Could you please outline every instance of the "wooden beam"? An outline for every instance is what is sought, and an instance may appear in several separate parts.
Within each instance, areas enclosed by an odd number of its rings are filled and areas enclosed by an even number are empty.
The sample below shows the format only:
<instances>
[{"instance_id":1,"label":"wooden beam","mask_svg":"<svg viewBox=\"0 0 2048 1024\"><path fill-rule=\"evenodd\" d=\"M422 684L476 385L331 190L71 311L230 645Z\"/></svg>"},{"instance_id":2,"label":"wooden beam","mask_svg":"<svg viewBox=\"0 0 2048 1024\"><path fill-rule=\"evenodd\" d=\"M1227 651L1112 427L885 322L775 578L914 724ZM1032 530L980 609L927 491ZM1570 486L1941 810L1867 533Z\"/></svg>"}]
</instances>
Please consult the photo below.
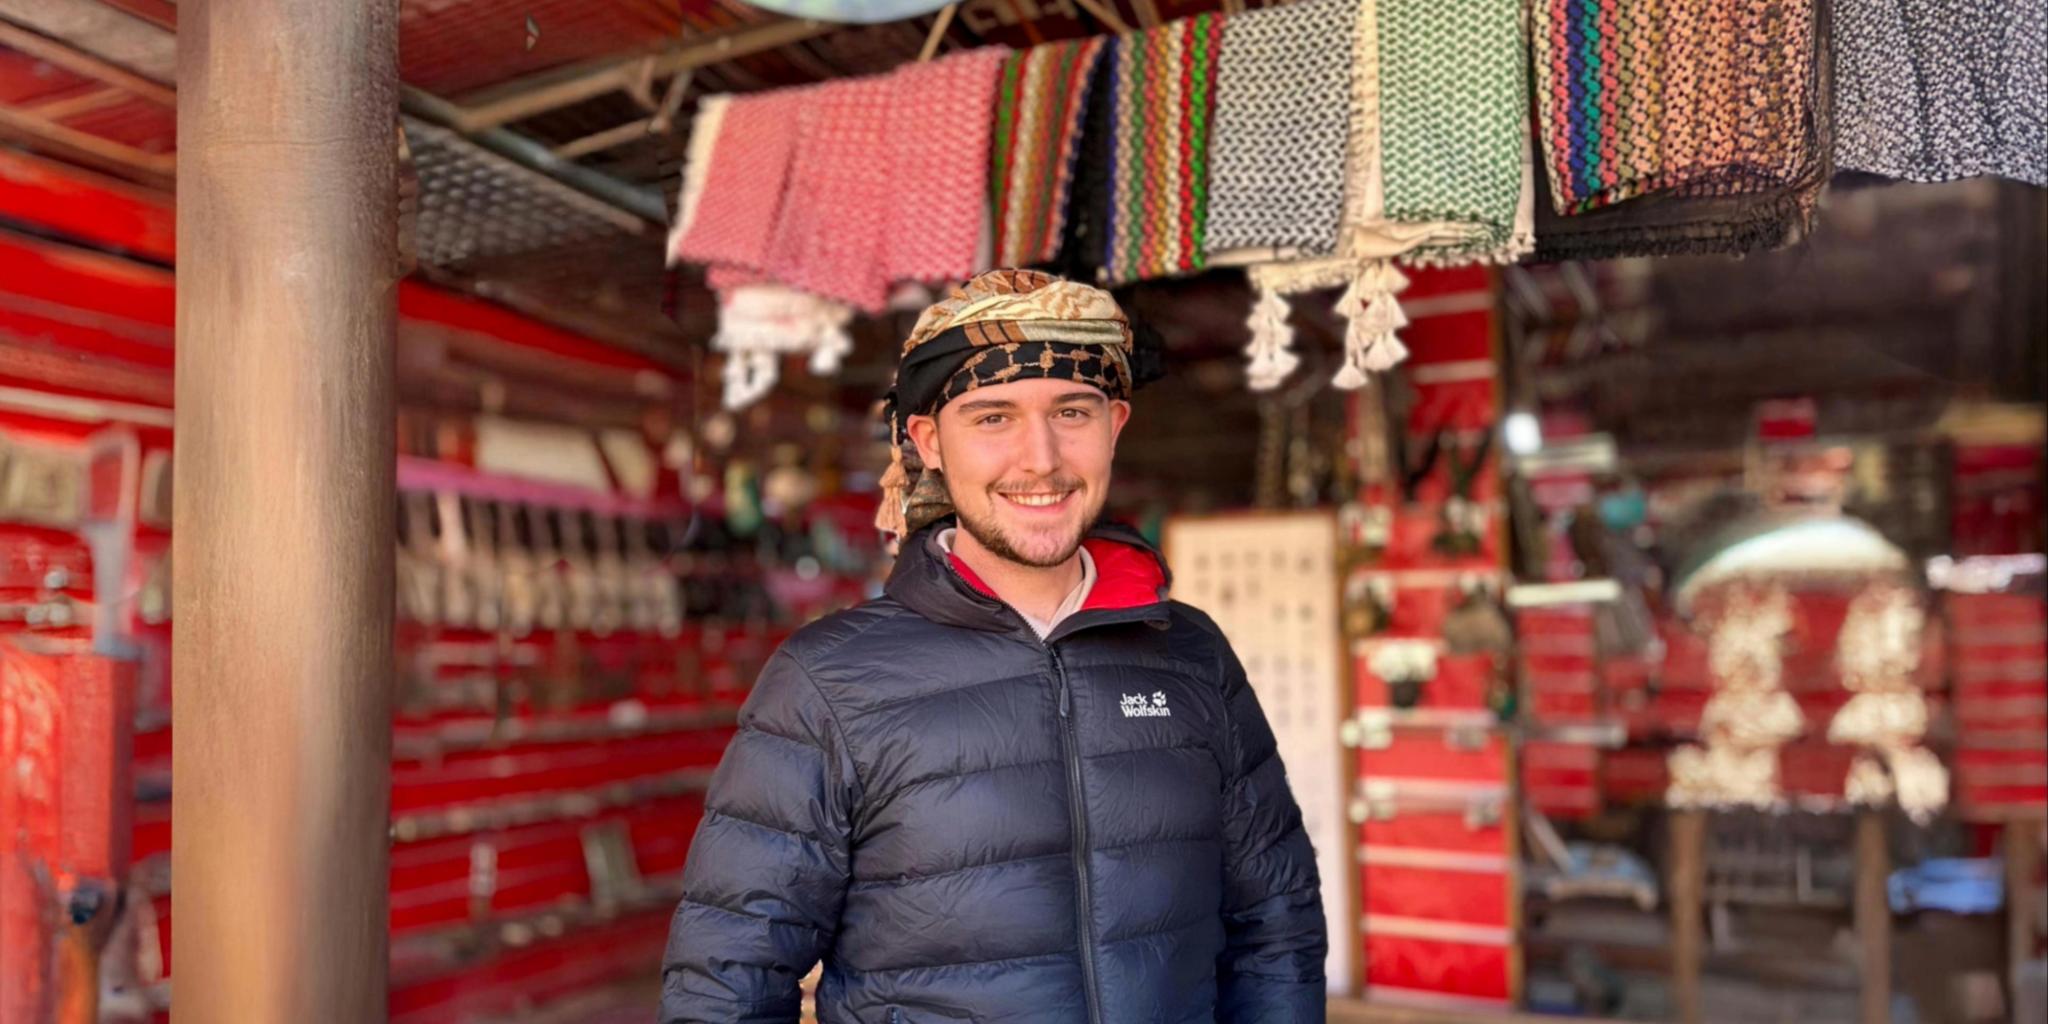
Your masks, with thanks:
<instances>
[{"instance_id":1,"label":"wooden beam","mask_svg":"<svg viewBox=\"0 0 2048 1024\"><path fill-rule=\"evenodd\" d=\"M1861 980L1860 1019L1864 1024L1889 1024L1891 1017L1891 915L1887 886L1891 866L1883 812L1865 809L1857 814L1855 840L1855 894L1854 925L1858 942Z\"/></svg>"},{"instance_id":2,"label":"wooden beam","mask_svg":"<svg viewBox=\"0 0 2048 1024\"><path fill-rule=\"evenodd\" d=\"M683 100L694 77L695 69L689 69L673 77L656 112L650 123L650 131L659 134L667 134L673 131Z\"/></svg>"},{"instance_id":3,"label":"wooden beam","mask_svg":"<svg viewBox=\"0 0 2048 1024\"><path fill-rule=\"evenodd\" d=\"M2042 904L2036 899L2035 871L2042 859L2043 823L2037 818L2024 818L2006 822L2003 827L2003 853L2006 885L2007 963L2006 973L2009 991L2018 992L2021 971L2034 957L2036 935L2040 929L2034 918Z\"/></svg>"},{"instance_id":4,"label":"wooden beam","mask_svg":"<svg viewBox=\"0 0 2048 1024\"><path fill-rule=\"evenodd\" d=\"M58 98L24 104L21 108L36 117L51 122L58 122L110 106L128 99L130 95L122 90L110 87L103 87Z\"/></svg>"},{"instance_id":5,"label":"wooden beam","mask_svg":"<svg viewBox=\"0 0 2048 1024\"><path fill-rule=\"evenodd\" d=\"M958 10L959 3L950 3L941 9L934 22L918 58L919 63L930 61L936 54L943 42L947 31Z\"/></svg>"},{"instance_id":6,"label":"wooden beam","mask_svg":"<svg viewBox=\"0 0 2048 1024\"><path fill-rule=\"evenodd\" d=\"M1670 913L1673 1007L1680 1024L1702 1024L1701 992L1703 904L1706 812L1698 809L1673 810L1669 820L1669 873L1665 894Z\"/></svg>"},{"instance_id":7,"label":"wooden beam","mask_svg":"<svg viewBox=\"0 0 2048 1024\"><path fill-rule=\"evenodd\" d=\"M565 160L572 160L650 137L655 133L655 118L649 117L587 135L556 147L551 151L555 156Z\"/></svg>"},{"instance_id":8,"label":"wooden beam","mask_svg":"<svg viewBox=\"0 0 2048 1024\"><path fill-rule=\"evenodd\" d=\"M97 0L101 4L135 16L163 28L175 30L177 18L175 5L168 0Z\"/></svg>"},{"instance_id":9,"label":"wooden beam","mask_svg":"<svg viewBox=\"0 0 2048 1024\"><path fill-rule=\"evenodd\" d=\"M1077 4L1098 21L1117 34L1127 34L1132 30L1117 14L1098 0L1074 0Z\"/></svg>"},{"instance_id":10,"label":"wooden beam","mask_svg":"<svg viewBox=\"0 0 2048 1024\"><path fill-rule=\"evenodd\" d=\"M172 187L177 159L172 154L154 154L56 123L17 109L0 106L0 135L9 135L27 141L31 147L59 158L74 161L99 170L110 171L151 187L167 191Z\"/></svg>"},{"instance_id":11,"label":"wooden beam","mask_svg":"<svg viewBox=\"0 0 2048 1024\"><path fill-rule=\"evenodd\" d=\"M490 90L491 99L457 105L456 128L469 133L497 127L613 92L629 90L642 73L644 56L582 64L565 71L539 73ZM676 46L654 55L650 74L656 78L715 64L814 38L839 27L828 23L792 19L758 25Z\"/></svg>"},{"instance_id":12,"label":"wooden beam","mask_svg":"<svg viewBox=\"0 0 2048 1024\"><path fill-rule=\"evenodd\" d=\"M175 92L168 87L60 41L0 19L0 44L72 72L114 87L166 107L175 107Z\"/></svg>"}]
</instances>

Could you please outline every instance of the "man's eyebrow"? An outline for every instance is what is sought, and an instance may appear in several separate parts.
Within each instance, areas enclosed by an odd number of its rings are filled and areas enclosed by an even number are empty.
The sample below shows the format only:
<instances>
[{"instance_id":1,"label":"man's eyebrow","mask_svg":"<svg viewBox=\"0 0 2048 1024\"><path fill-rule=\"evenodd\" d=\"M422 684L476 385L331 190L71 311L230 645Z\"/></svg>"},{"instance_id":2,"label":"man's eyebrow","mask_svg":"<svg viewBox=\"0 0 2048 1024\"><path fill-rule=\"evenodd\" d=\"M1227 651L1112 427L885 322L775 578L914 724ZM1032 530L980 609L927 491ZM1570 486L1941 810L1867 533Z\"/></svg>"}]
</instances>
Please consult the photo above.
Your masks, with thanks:
<instances>
[{"instance_id":1,"label":"man's eyebrow","mask_svg":"<svg viewBox=\"0 0 2048 1024\"><path fill-rule=\"evenodd\" d=\"M1108 399L1101 393L1093 390L1064 393L1056 398L1054 404L1059 405L1081 402L1097 405L1107 405Z\"/></svg>"},{"instance_id":2,"label":"man's eyebrow","mask_svg":"<svg viewBox=\"0 0 2048 1024\"><path fill-rule=\"evenodd\" d=\"M1000 411L1014 411L1017 407L1015 402L997 399L982 399L963 402L958 407L963 414L971 415L979 412Z\"/></svg>"}]
</instances>

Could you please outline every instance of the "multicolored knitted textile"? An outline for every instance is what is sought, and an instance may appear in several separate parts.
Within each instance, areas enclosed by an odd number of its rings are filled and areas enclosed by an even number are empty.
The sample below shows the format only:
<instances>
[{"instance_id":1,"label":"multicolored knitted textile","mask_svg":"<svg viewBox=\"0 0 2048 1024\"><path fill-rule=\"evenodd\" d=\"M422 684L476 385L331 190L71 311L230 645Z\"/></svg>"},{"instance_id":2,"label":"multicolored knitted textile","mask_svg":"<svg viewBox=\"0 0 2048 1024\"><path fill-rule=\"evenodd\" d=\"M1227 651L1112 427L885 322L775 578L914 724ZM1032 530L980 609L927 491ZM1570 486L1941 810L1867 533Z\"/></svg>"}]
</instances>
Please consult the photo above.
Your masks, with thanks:
<instances>
[{"instance_id":1,"label":"multicolored knitted textile","mask_svg":"<svg viewBox=\"0 0 2048 1024\"><path fill-rule=\"evenodd\" d=\"M1116 39L1111 52L1111 94L1113 106L1112 185L1104 275L1111 284L1188 273L1206 266L1209 142L1213 111L1216 60L1222 45L1222 17L1203 14Z\"/></svg>"},{"instance_id":2,"label":"multicolored knitted textile","mask_svg":"<svg viewBox=\"0 0 2048 1024\"><path fill-rule=\"evenodd\" d=\"M2048 187L2048 0L1833 0L1830 10L1833 47L1834 157L1837 167L1915 181L1935 181L1989 174Z\"/></svg>"},{"instance_id":3,"label":"multicolored knitted textile","mask_svg":"<svg viewBox=\"0 0 2048 1024\"><path fill-rule=\"evenodd\" d=\"M957 282L986 267L988 259L981 252L990 174L989 153L999 77L1011 54L1007 48L989 47L954 54L934 61L908 64L890 74L887 137L891 160L885 180L892 197L882 236L883 261L890 282Z\"/></svg>"},{"instance_id":4,"label":"multicolored knitted textile","mask_svg":"<svg viewBox=\"0 0 2048 1024\"><path fill-rule=\"evenodd\" d=\"M1735 255L1783 247L1797 238L1810 207L1801 193L1785 191L1759 196L1685 196L1668 193L1654 193L1568 217L1555 212L1547 200L1537 205L1533 262L1593 261L1626 257L1701 254ZM1549 183L1540 160L1538 190L1549 196Z\"/></svg>"},{"instance_id":5,"label":"multicolored knitted textile","mask_svg":"<svg viewBox=\"0 0 2048 1024\"><path fill-rule=\"evenodd\" d=\"M1003 63L999 83L994 130L992 184L994 204L995 264L1006 268L1045 264L1055 260L1064 231L1068 198L1082 133L1090 84L1107 42L1101 36L1045 45L1014 53Z\"/></svg>"},{"instance_id":6,"label":"multicolored knitted textile","mask_svg":"<svg viewBox=\"0 0 2048 1024\"><path fill-rule=\"evenodd\" d=\"M701 263L760 269L769 263L771 243L780 220L797 136L798 115L811 90L784 90L732 98L716 122L698 121L691 144L693 151L701 134L716 139L708 146L710 158L691 218L670 249L673 258Z\"/></svg>"},{"instance_id":7,"label":"multicolored knitted textile","mask_svg":"<svg viewBox=\"0 0 2048 1024\"><path fill-rule=\"evenodd\" d=\"M1102 277L1108 246L1112 185L1111 165L1115 132L1114 101L1109 83L1114 75L1114 61L1106 58L1112 43L1105 43L1102 59L1097 60L1087 89L1065 218L1065 225L1052 267L1060 276L1077 281L1099 281Z\"/></svg>"},{"instance_id":8,"label":"multicolored knitted textile","mask_svg":"<svg viewBox=\"0 0 2048 1024\"><path fill-rule=\"evenodd\" d=\"M1386 219L1400 223L1448 222L1468 228L1463 239L1423 244L1408 256L1410 262L1435 264L1511 258L1521 245L1515 224L1526 176L1527 98L1525 62L1527 52L1520 0L1378 0L1380 157Z\"/></svg>"},{"instance_id":9,"label":"multicolored knitted textile","mask_svg":"<svg viewBox=\"0 0 2048 1024\"><path fill-rule=\"evenodd\" d=\"M1630 0L1535 0L1533 42L1538 121L1553 209L1560 214L1578 214L1655 192L1681 196L1773 196L1808 191L1825 178L1815 18L1814 0Z\"/></svg>"},{"instance_id":10,"label":"multicolored knitted textile","mask_svg":"<svg viewBox=\"0 0 2048 1024\"><path fill-rule=\"evenodd\" d=\"M1351 113L1352 45L1360 0L1299 0L1283 7L1265 8L1230 17L1224 26L1216 73L1215 123L1209 168L1210 198L1206 243L1211 262L1326 255L1334 251L1344 191L1346 145Z\"/></svg>"}]
</instances>

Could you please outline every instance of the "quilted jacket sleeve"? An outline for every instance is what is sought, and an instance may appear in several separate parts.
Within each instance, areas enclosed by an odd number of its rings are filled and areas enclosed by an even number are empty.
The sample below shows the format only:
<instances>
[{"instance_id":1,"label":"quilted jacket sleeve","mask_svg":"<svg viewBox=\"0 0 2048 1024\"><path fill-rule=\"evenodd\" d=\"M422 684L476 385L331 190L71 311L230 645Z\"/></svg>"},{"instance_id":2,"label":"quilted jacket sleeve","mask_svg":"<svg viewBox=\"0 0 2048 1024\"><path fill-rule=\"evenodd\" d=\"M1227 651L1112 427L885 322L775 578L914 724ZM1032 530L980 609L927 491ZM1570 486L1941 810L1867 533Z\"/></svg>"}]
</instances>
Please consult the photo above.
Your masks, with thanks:
<instances>
[{"instance_id":1,"label":"quilted jacket sleeve","mask_svg":"<svg viewBox=\"0 0 2048 1024\"><path fill-rule=\"evenodd\" d=\"M770 661L739 714L740 727L716 771L684 873L684 896L673 916L663 961L661 1024L796 1022L800 1011L799 981L829 948L837 929L849 877L849 820L857 793L855 770L829 706L799 662L785 649Z\"/></svg>"},{"instance_id":2,"label":"quilted jacket sleeve","mask_svg":"<svg viewBox=\"0 0 2048 1024\"><path fill-rule=\"evenodd\" d=\"M1219 638L1225 683L1227 777L1225 834L1226 848L1224 915L1226 946L1218 961L1218 1024L1306 1024L1325 1020L1325 961L1328 942L1315 857L1297 804L1289 789L1274 737L1238 659Z\"/></svg>"}]
</instances>

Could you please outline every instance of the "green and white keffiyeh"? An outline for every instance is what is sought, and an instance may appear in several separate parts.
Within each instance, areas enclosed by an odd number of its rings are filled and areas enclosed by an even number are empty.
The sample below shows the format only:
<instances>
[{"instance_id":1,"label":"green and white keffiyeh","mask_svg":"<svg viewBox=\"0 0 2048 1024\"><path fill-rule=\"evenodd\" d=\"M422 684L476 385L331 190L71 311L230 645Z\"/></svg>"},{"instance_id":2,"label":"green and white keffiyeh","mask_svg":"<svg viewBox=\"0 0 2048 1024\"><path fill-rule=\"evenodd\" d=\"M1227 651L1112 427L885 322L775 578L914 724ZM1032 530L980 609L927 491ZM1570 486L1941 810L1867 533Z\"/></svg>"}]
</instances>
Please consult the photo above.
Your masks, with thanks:
<instances>
[{"instance_id":1,"label":"green and white keffiyeh","mask_svg":"<svg viewBox=\"0 0 2048 1024\"><path fill-rule=\"evenodd\" d=\"M1408 284L1393 261L1423 266L1513 262L1534 247L1535 185L1527 118L1525 30L1519 0L1353 0L1353 61L1344 196L1337 254L1330 258L1276 262L1252 267L1248 273L1259 293L1250 322L1248 381L1255 391L1277 387L1297 365L1284 295L1343 286L1337 309L1346 320L1346 362L1331 383L1339 388L1359 388L1368 374L1393 367L1408 355L1397 334L1407 322L1395 296Z\"/></svg>"}]
</instances>

